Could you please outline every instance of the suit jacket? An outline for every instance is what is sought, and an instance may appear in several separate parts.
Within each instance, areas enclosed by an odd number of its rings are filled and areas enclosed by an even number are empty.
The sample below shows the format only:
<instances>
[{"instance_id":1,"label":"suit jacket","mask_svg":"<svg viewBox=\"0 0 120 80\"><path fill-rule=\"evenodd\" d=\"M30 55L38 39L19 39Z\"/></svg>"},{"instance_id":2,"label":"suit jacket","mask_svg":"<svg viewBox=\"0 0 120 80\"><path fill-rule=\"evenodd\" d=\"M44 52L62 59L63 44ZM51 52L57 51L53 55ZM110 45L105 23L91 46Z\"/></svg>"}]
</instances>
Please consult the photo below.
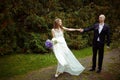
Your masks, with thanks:
<instances>
[{"instance_id":1,"label":"suit jacket","mask_svg":"<svg viewBox=\"0 0 120 80\"><path fill-rule=\"evenodd\" d=\"M92 27L85 28L83 32L87 32L93 30L94 32L93 45L94 47L96 45L98 37L99 37L101 45L103 45L104 47L105 39L106 37L107 39L107 46L110 46L110 30L108 25L104 23L103 29L102 30L100 34L99 33L99 23L94 24Z\"/></svg>"}]
</instances>

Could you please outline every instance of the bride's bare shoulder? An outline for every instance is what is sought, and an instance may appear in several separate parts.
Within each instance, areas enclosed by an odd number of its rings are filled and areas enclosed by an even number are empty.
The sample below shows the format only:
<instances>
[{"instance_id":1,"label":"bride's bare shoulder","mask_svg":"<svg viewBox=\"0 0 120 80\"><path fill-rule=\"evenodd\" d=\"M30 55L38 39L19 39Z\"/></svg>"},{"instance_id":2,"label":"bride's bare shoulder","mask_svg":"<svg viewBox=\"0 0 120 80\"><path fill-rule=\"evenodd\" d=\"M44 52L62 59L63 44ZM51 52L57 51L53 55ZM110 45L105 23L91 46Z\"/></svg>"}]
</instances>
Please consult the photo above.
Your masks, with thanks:
<instances>
[{"instance_id":1,"label":"bride's bare shoulder","mask_svg":"<svg viewBox=\"0 0 120 80\"><path fill-rule=\"evenodd\" d=\"M68 30L68 28L63 26L64 31L65 30Z\"/></svg>"},{"instance_id":2,"label":"bride's bare shoulder","mask_svg":"<svg viewBox=\"0 0 120 80\"><path fill-rule=\"evenodd\" d=\"M67 27L63 26L63 30L64 29Z\"/></svg>"},{"instance_id":3,"label":"bride's bare shoulder","mask_svg":"<svg viewBox=\"0 0 120 80\"><path fill-rule=\"evenodd\" d=\"M52 28L51 30L53 33L54 29L54 28Z\"/></svg>"}]
</instances>

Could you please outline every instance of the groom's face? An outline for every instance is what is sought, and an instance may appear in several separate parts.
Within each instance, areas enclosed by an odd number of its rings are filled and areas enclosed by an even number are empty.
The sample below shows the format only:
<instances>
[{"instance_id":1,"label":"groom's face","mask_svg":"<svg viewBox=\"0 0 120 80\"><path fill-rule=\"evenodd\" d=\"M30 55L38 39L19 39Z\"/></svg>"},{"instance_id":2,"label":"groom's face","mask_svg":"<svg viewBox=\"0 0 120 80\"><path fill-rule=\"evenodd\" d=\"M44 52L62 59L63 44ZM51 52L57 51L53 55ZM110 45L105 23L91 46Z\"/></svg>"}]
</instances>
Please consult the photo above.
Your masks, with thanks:
<instances>
[{"instance_id":1,"label":"groom's face","mask_svg":"<svg viewBox=\"0 0 120 80\"><path fill-rule=\"evenodd\" d=\"M104 15L100 15L99 18L99 22L104 22L105 18Z\"/></svg>"}]
</instances>

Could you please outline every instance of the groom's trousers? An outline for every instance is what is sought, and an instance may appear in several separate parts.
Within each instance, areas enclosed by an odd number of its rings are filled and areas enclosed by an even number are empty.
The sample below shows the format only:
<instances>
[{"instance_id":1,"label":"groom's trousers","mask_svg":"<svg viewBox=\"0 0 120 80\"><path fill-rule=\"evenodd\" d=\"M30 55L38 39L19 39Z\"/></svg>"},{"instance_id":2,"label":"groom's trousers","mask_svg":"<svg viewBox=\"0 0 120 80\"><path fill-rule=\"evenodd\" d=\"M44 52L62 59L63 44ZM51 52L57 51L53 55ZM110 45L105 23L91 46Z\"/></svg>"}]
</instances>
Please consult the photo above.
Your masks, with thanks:
<instances>
[{"instance_id":1,"label":"groom's trousers","mask_svg":"<svg viewBox=\"0 0 120 80\"><path fill-rule=\"evenodd\" d=\"M92 64L92 69L95 69L96 67L96 63L97 55L98 53L98 69L101 70L102 68L103 59L104 53L104 45L99 42L96 42L95 46L94 44L93 47L93 51Z\"/></svg>"}]
</instances>

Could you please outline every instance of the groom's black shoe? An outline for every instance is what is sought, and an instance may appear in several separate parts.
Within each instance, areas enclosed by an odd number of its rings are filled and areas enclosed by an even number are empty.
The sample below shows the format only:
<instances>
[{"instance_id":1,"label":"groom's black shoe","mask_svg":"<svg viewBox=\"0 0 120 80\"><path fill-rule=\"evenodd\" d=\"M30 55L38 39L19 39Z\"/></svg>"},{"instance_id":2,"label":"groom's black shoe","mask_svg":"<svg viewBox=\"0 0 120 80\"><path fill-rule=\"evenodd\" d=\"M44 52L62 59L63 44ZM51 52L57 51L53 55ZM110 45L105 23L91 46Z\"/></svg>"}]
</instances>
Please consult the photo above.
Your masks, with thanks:
<instances>
[{"instance_id":1,"label":"groom's black shoe","mask_svg":"<svg viewBox=\"0 0 120 80\"><path fill-rule=\"evenodd\" d=\"M91 69L88 71L95 71L95 69Z\"/></svg>"},{"instance_id":2,"label":"groom's black shoe","mask_svg":"<svg viewBox=\"0 0 120 80\"><path fill-rule=\"evenodd\" d=\"M98 69L96 72L96 73L100 73L102 71Z\"/></svg>"}]
</instances>

